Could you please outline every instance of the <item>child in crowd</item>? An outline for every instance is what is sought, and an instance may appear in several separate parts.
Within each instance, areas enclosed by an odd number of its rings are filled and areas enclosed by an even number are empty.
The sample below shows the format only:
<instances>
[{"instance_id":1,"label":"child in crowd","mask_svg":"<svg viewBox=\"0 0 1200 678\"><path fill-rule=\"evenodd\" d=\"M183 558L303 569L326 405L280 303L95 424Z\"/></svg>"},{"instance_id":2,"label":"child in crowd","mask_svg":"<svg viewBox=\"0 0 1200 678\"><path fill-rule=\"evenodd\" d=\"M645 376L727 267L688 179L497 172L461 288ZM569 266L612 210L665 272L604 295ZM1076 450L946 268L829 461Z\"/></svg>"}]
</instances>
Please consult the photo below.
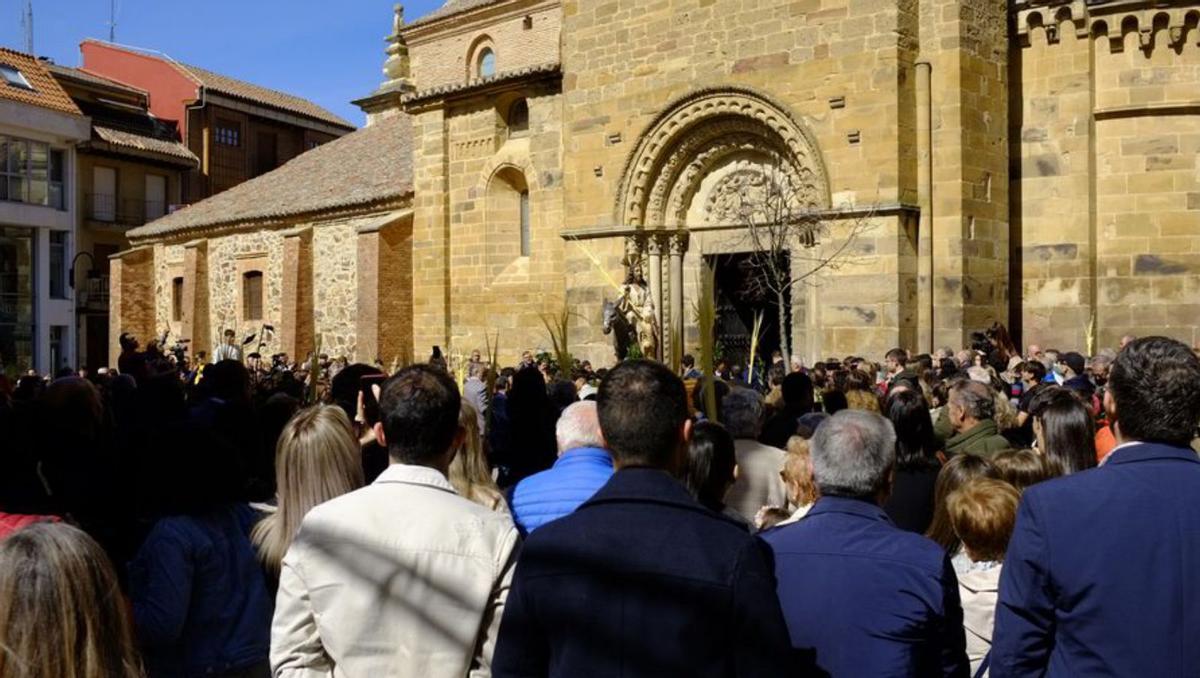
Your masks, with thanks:
<instances>
[{"instance_id":1,"label":"child in crowd","mask_svg":"<svg viewBox=\"0 0 1200 678\"><path fill-rule=\"evenodd\" d=\"M966 637L966 648L973 676L987 675L987 660L991 645L995 610L1003 561L1014 526L1020 494L1016 488L1004 481L980 477L971 480L949 495L947 501L949 518L955 533L961 541L963 550L971 562L969 569L958 577Z\"/></svg>"}]
</instances>

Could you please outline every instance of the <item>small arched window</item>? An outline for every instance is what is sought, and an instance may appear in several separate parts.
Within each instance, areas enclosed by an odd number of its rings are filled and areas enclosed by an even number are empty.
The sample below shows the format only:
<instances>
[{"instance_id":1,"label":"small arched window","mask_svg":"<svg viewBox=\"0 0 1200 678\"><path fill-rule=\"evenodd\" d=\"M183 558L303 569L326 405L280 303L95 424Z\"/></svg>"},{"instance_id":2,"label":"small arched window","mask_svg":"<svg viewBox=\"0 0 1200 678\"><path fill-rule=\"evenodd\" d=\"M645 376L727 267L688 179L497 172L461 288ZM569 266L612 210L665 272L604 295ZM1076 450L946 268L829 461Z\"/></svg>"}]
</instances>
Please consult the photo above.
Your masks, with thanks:
<instances>
[{"instance_id":1,"label":"small arched window","mask_svg":"<svg viewBox=\"0 0 1200 678\"><path fill-rule=\"evenodd\" d=\"M477 64L477 74L479 78L489 78L496 74L496 56L493 50L488 47L484 47L479 53Z\"/></svg>"},{"instance_id":2,"label":"small arched window","mask_svg":"<svg viewBox=\"0 0 1200 678\"><path fill-rule=\"evenodd\" d=\"M514 102L510 106L507 118L508 127L510 134L517 134L529 131L529 109L526 99L519 99Z\"/></svg>"}]
</instances>

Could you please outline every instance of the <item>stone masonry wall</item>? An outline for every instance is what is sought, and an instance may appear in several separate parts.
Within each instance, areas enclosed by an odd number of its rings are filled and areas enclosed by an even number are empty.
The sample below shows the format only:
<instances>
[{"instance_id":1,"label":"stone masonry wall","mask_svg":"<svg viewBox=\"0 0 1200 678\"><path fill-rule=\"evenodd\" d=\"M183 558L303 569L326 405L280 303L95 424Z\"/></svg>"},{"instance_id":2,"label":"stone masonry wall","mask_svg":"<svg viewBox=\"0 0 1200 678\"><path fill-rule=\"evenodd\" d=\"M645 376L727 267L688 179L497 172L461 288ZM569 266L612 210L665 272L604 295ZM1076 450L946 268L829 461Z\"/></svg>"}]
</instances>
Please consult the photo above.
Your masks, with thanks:
<instances>
[{"instance_id":1,"label":"stone masonry wall","mask_svg":"<svg viewBox=\"0 0 1200 678\"><path fill-rule=\"evenodd\" d=\"M209 308L211 317L209 346L218 346L223 329L234 328L240 339L259 332L263 323L275 325L281 322L282 272L279 255L283 250L282 234L278 231L266 230L223 235L209 239L208 264ZM239 298L242 293L242 280L237 260L266 255L263 273L263 322L247 322L238 316ZM278 352L280 347L277 335L269 338L260 352L265 356ZM257 350L259 338L249 350Z\"/></svg>"},{"instance_id":2,"label":"stone masonry wall","mask_svg":"<svg viewBox=\"0 0 1200 678\"><path fill-rule=\"evenodd\" d=\"M1195 113L1196 92L1200 90L1200 50L1193 30L1178 30L1185 18L1147 10L1084 16L1036 10L1017 19L1024 40L1014 46L1014 117L1010 137L1021 171L1013 180L1014 233L1018 241L1022 295L1017 313L1025 342L1047 346L1084 348L1089 320L1096 318L1096 348L1116 345L1122 335L1165 334L1193 344L1200 340L1200 307L1195 300L1200 288L1200 175L1195 158L1200 151L1200 116Z\"/></svg>"},{"instance_id":3,"label":"stone masonry wall","mask_svg":"<svg viewBox=\"0 0 1200 678\"><path fill-rule=\"evenodd\" d=\"M476 78L475 64L467 61L473 59L482 45L487 44L496 55L496 73L516 71L526 67L557 62L559 58L559 35L561 28L561 10L558 2L542 2L520 1L503 8L500 16L493 10L478 18L465 16L453 17L428 29L413 29L406 33L411 57L414 82L419 90L445 85L461 84Z\"/></svg>"},{"instance_id":4,"label":"stone masonry wall","mask_svg":"<svg viewBox=\"0 0 1200 678\"><path fill-rule=\"evenodd\" d=\"M343 221L314 224L312 241L313 261L313 314L315 335L320 339L320 350L331 356L345 356L361 360L373 361L376 356L361 356L356 353L356 324L355 315L357 292L357 258L356 233L354 221Z\"/></svg>"},{"instance_id":5,"label":"stone masonry wall","mask_svg":"<svg viewBox=\"0 0 1200 678\"><path fill-rule=\"evenodd\" d=\"M912 7L888 0L809 0L802 2L738 2L731 0L685 0L656 4L624 0L600 4L571 0L564 4L564 130L566 225L569 229L622 228L615 208L623 172L640 136L672 102L700 88L748 87L769 97L812 133L828 175L831 204L866 207L914 201L911 139L900 139L900 126L912 127L912 115L900 107L912 105L912 46L900 32L913 33ZM912 334L911 321L899 307L912 283L900 281L913 267L883 252L907 252L913 248L900 244L897 222L887 220L863 247L878 248L879 256L861 270L830 271L813 300L814 308L795 315L813 319L817 326L795 324L794 339L808 358L818 351L851 352L894 345ZM878 309L823 294L845 286L836 278L847 275L846 284L869 280L887 292ZM693 316L695 272L704 243L695 238L685 264L685 319ZM567 269L575 280L595 265L574 245L567 247ZM607 346L596 323L579 329L581 345ZM597 280L586 294L572 289L572 299L584 298L591 307L606 284ZM855 324L853 331L837 318L871 316L876 322ZM616 256L611 246L598 247L605 257ZM583 310L588 318L599 317L590 307Z\"/></svg>"}]
</instances>

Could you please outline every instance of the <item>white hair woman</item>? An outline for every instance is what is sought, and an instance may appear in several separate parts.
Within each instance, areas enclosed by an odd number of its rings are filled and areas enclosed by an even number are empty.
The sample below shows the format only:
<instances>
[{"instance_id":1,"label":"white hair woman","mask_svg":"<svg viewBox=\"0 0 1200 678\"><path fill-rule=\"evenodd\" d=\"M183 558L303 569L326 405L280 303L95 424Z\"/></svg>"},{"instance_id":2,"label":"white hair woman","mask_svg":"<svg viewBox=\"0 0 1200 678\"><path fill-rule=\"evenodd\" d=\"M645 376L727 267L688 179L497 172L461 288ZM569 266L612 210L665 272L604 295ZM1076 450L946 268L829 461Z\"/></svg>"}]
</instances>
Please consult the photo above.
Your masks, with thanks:
<instances>
[{"instance_id":1,"label":"white hair woman","mask_svg":"<svg viewBox=\"0 0 1200 678\"><path fill-rule=\"evenodd\" d=\"M364 479L359 447L348 418L342 409L336 406L319 405L299 412L286 425L276 444L277 511L260 521L252 530L251 539L266 570L273 580L277 580L283 558L296 534L305 515L317 505L362 487Z\"/></svg>"}]
</instances>

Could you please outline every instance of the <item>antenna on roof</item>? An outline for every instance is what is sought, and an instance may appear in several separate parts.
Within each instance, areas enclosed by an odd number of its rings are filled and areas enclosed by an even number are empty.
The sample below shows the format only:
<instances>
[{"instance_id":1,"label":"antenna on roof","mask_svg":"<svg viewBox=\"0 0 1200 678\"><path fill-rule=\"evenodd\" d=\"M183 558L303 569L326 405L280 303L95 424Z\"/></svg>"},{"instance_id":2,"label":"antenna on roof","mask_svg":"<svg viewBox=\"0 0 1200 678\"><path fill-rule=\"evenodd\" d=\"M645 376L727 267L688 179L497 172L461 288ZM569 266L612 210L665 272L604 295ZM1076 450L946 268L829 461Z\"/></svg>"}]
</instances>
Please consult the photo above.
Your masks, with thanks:
<instances>
[{"instance_id":1,"label":"antenna on roof","mask_svg":"<svg viewBox=\"0 0 1200 678\"><path fill-rule=\"evenodd\" d=\"M109 26L109 42L111 43L115 42L116 14L116 0L110 0L110 21L108 22Z\"/></svg>"},{"instance_id":2,"label":"antenna on roof","mask_svg":"<svg viewBox=\"0 0 1200 678\"><path fill-rule=\"evenodd\" d=\"M34 38L33 15L32 0L27 0L22 15L22 26L24 38L24 50L27 54L34 55Z\"/></svg>"}]
</instances>

